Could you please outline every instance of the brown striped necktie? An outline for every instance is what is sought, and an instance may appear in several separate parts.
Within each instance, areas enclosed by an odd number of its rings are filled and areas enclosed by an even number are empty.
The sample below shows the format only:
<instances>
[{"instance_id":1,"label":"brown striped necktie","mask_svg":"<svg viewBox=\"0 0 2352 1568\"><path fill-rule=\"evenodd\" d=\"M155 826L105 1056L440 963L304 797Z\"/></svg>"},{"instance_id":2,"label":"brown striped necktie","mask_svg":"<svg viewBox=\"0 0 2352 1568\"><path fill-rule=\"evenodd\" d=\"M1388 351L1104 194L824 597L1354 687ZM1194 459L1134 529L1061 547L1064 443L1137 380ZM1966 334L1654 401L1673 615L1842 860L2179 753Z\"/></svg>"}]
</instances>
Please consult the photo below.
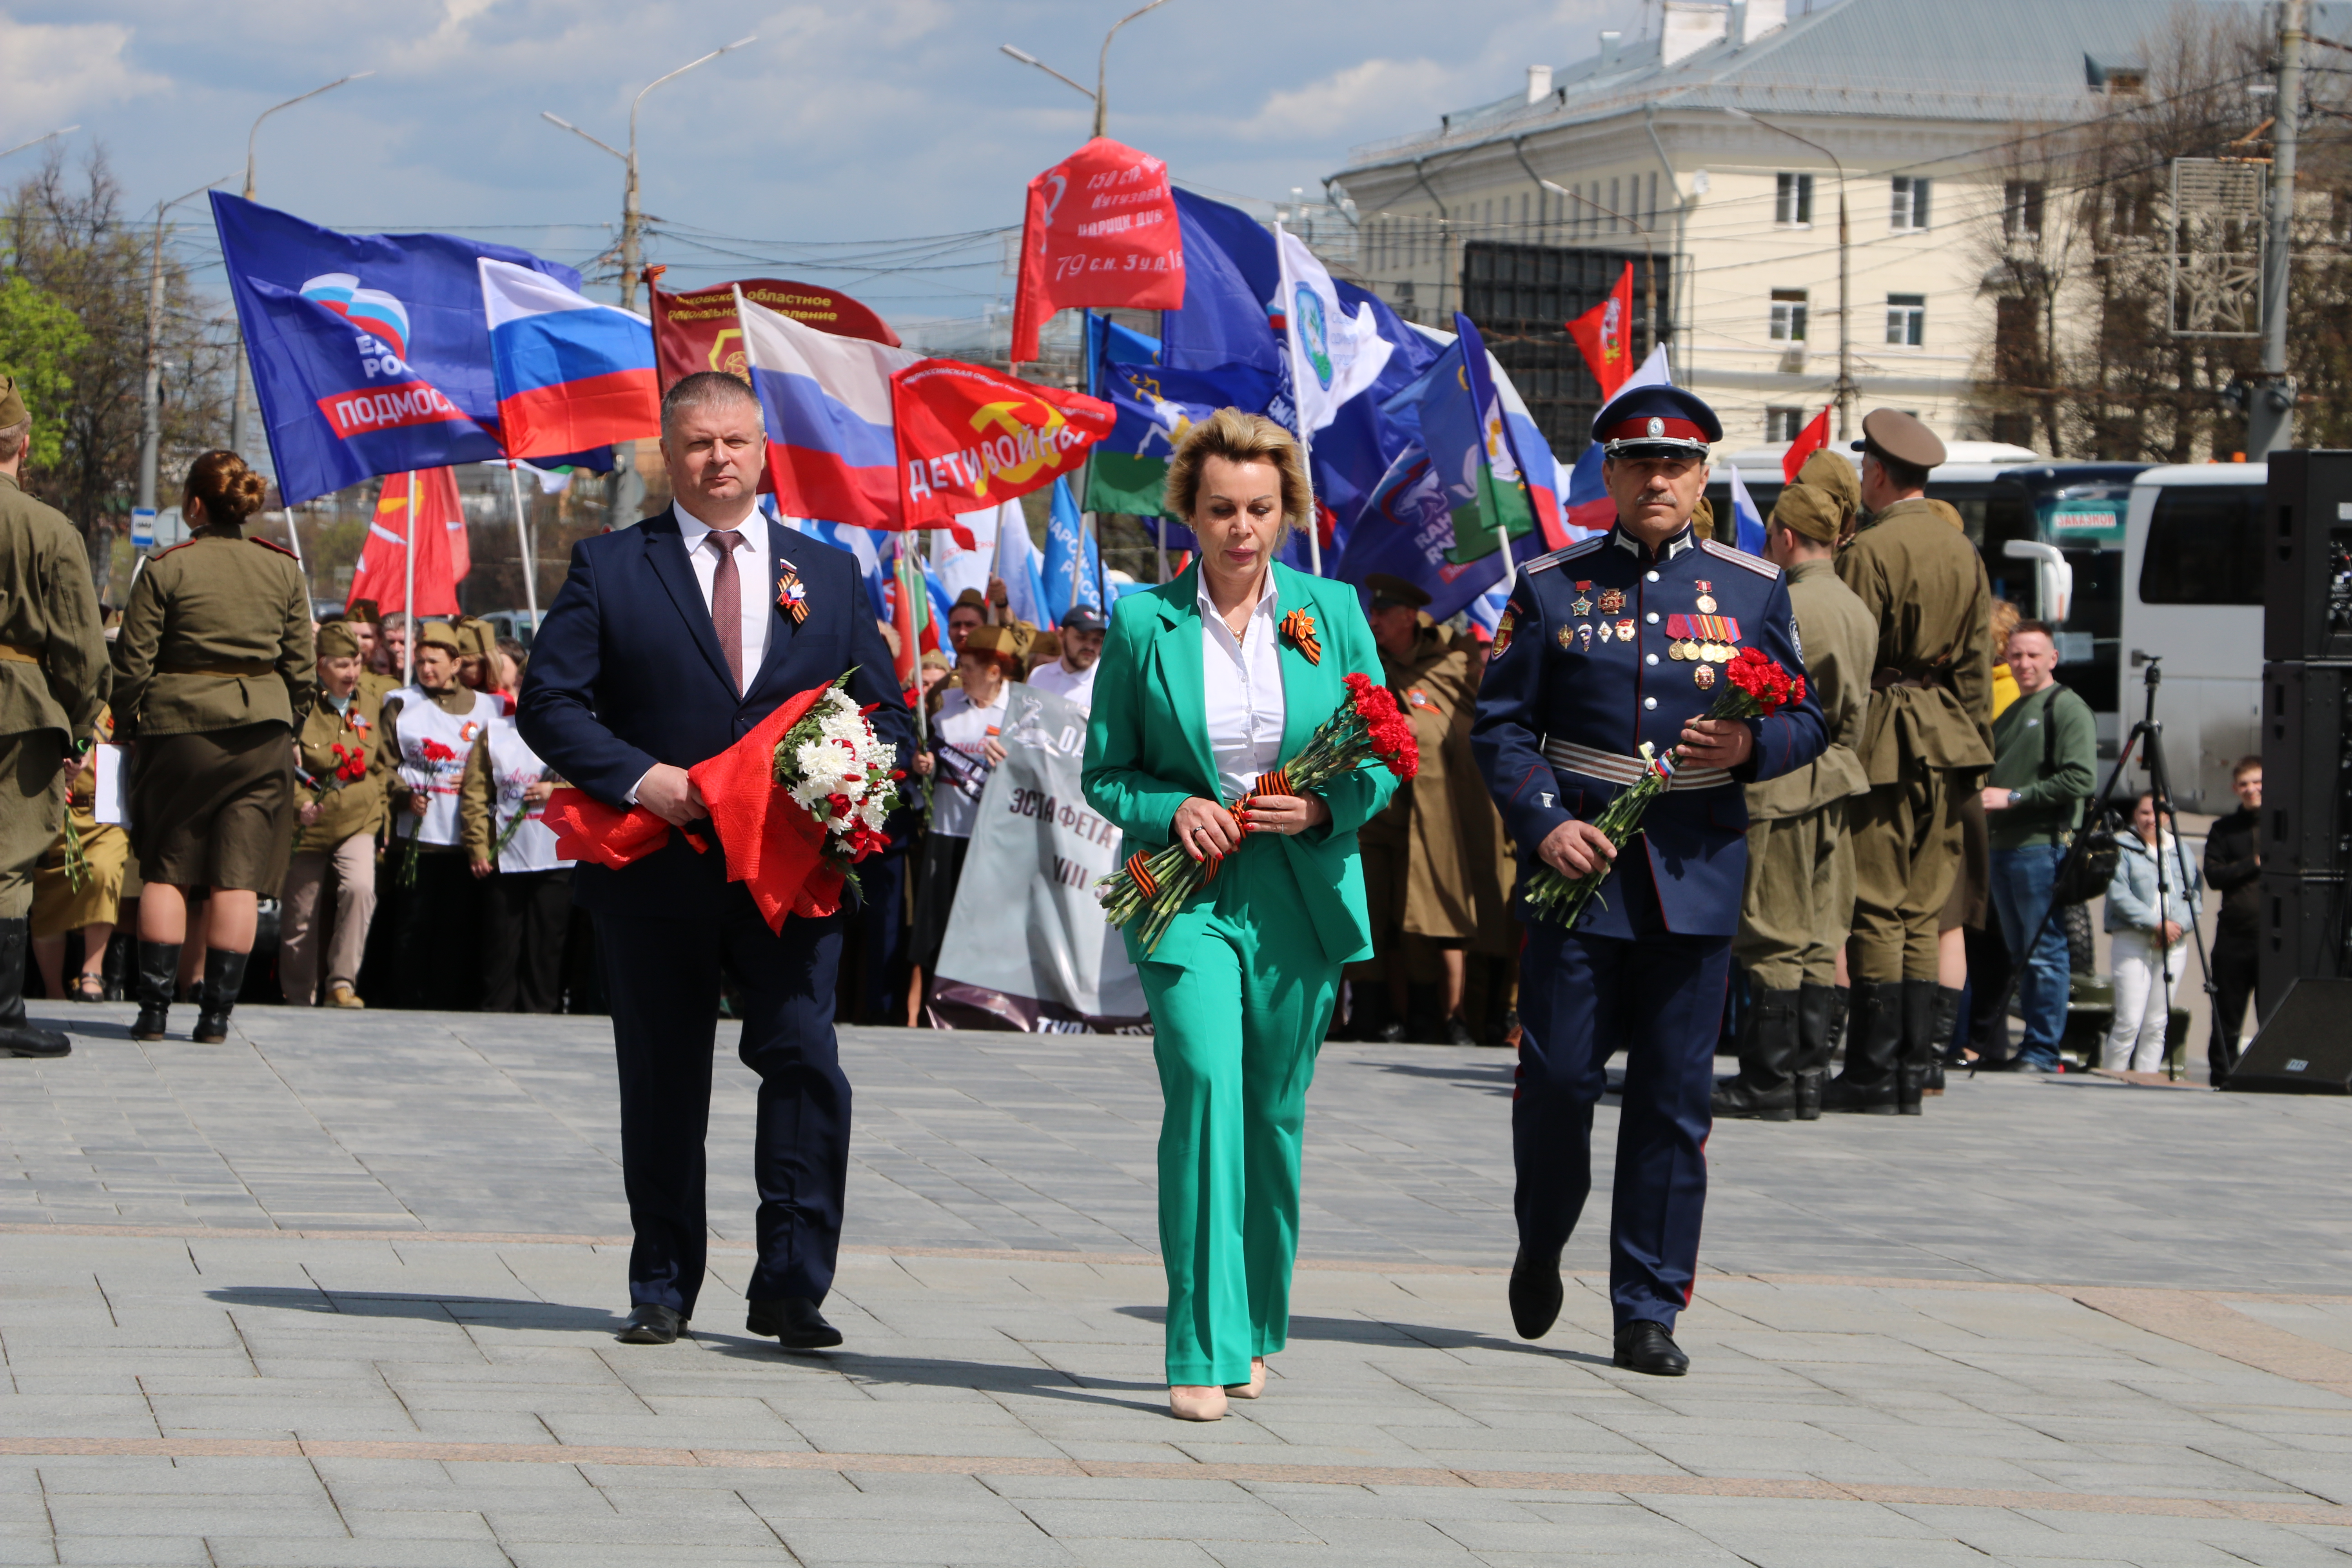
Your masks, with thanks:
<instances>
[{"instance_id":1,"label":"brown striped necktie","mask_svg":"<svg viewBox=\"0 0 2352 1568\"><path fill-rule=\"evenodd\" d=\"M740 575L734 553L744 538L740 531L711 531L708 538L718 552L711 595L711 610L715 632L739 695L743 683L742 621Z\"/></svg>"}]
</instances>

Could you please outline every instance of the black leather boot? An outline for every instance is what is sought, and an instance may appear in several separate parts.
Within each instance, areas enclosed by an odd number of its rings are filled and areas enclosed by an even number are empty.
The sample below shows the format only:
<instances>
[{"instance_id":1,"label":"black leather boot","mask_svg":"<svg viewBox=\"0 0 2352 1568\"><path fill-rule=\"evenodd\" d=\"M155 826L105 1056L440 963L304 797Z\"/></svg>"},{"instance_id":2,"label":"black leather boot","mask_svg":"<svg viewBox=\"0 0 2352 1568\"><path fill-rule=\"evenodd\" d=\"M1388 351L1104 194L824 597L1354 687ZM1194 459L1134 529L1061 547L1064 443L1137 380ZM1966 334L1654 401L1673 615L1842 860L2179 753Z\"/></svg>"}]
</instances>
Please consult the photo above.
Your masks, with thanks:
<instances>
[{"instance_id":1,"label":"black leather boot","mask_svg":"<svg viewBox=\"0 0 2352 1568\"><path fill-rule=\"evenodd\" d=\"M1897 1076L1897 1109L1900 1115L1922 1115L1923 1100L1934 1058L1933 1040L1937 986L1934 981L1903 981L1900 1005L1902 1032Z\"/></svg>"},{"instance_id":2,"label":"black leather boot","mask_svg":"<svg viewBox=\"0 0 2352 1568\"><path fill-rule=\"evenodd\" d=\"M1713 1093L1712 1111L1715 1116L1783 1121L1793 1120L1795 1113L1794 1072L1799 1044L1798 1025L1799 992L1756 990L1749 1014L1750 1026L1742 1043L1739 1074L1717 1084Z\"/></svg>"},{"instance_id":3,"label":"black leather boot","mask_svg":"<svg viewBox=\"0 0 2352 1568\"><path fill-rule=\"evenodd\" d=\"M1858 984L1852 987L1851 1009L1843 1071L1825 1085L1822 1101L1824 1110L1885 1115L1896 1114L1899 1068L1904 1040L1903 982Z\"/></svg>"},{"instance_id":4,"label":"black leather boot","mask_svg":"<svg viewBox=\"0 0 2352 1568\"><path fill-rule=\"evenodd\" d=\"M143 942L137 942L134 984L139 1011L131 1030L133 1040L150 1041L164 1039L170 1006L173 1001L183 944Z\"/></svg>"},{"instance_id":5,"label":"black leather boot","mask_svg":"<svg viewBox=\"0 0 2352 1568\"><path fill-rule=\"evenodd\" d=\"M1935 989L1929 1038L1929 1055L1923 1092L1929 1097L1941 1095L1945 1089L1945 1068L1953 1058L1958 1011L1964 994L1962 990L1939 985Z\"/></svg>"},{"instance_id":6,"label":"black leather boot","mask_svg":"<svg viewBox=\"0 0 2352 1568\"><path fill-rule=\"evenodd\" d=\"M62 1033L32 1027L27 1024L23 994L29 942L28 919L0 920L0 1057L55 1058L71 1054L70 1039Z\"/></svg>"},{"instance_id":7,"label":"black leather boot","mask_svg":"<svg viewBox=\"0 0 2352 1568\"><path fill-rule=\"evenodd\" d=\"M192 1038L197 1043L216 1044L226 1042L228 1020L242 985L249 953L206 949L204 977L198 992L199 1016Z\"/></svg>"},{"instance_id":8,"label":"black leather boot","mask_svg":"<svg viewBox=\"0 0 2352 1568\"><path fill-rule=\"evenodd\" d=\"M1806 983L1798 991L1797 1014L1798 1047L1793 1073L1793 1115L1796 1120L1818 1120L1821 1114L1822 1090L1833 1041L1832 1020L1839 1030L1843 1028L1847 993L1842 988Z\"/></svg>"}]
</instances>

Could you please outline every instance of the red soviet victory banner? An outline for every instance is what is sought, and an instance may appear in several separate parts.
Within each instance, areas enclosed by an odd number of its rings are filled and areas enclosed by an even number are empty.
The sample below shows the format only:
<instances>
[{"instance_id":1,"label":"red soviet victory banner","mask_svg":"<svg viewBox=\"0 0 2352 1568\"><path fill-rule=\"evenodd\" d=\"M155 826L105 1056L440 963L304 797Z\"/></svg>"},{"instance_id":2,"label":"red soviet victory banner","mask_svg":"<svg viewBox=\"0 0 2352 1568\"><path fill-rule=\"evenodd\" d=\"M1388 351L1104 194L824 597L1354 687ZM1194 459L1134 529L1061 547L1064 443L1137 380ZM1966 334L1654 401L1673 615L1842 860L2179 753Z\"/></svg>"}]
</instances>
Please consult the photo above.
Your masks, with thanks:
<instances>
[{"instance_id":1,"label":"red soviet victory banner","mask_svg":"<svg viewBox=\"0 0 2352 1568\"><path fill-rule=\"evenodd\" d=\"M1104 137L1096 137L1066 160L1029 182L1012 333L1011 362L1017 364L1039 358L1038 333L1046 321L1062 308L1096 307L1149 310L1181 309L1184 294L1184 271L1180 224L1164 162Z\"/></svg>"},{"instance_id":2,"label":"red soviet victory banner","mask_svg":"<svg viewBox=\"0 0 2352 1568\"><path fill-rule=\"evenodd\" d=\"M949 526L959 513L977 510L1048 486L1055 478L1075 475L1084 450L1110 433L1116 417L1112 405L1084 395L1033 384L1002 373L952 360L926 358L892 374L892 399L904 528Z\"/></svg>"},{"instance_id":3,"label":"red soviet victory banner","mask_svg":"<svg viewBox=\"0 0 2352 1568\"><path fill-rule=\"evenodd\" d=\"M367 598L385 615L408 610L405 553L411 535L410 503L415 499L415 613L427 616L454 616L459 612L456 585L468 569L464 512L454 468L441 468L385 476L347 597L347 605Z\"/></svg>"},{"instance_id":4,"label":"red soviet victory banner","mask_svg":"<svg viewBox=\"0 0 2352 1568\"><path fill-rule=\"evenodd\" d=\"M1610 400L1633 370L1630 332L1632 325L1632 268L1629 261L1613 289L1602 302L1567 324L1566 330L1580 347L1595 377L1603 401Z\"/></svg>"},{"instance_id":5,"label":"red soviet victory banner","mask_svg":"<svg viewBox=\"0 0 2352 1568\"><path fill-rule=\"evenodd\" d=\"M733 294L739 287L745 298L821 331L899 347L899 338L872 309L836 290L781 280L761 279L671 294L656 287L661 267L648 267L646 275L659 385L663 392L688 374L714 370L750 380Z\"/></svg>"}]
</instances>

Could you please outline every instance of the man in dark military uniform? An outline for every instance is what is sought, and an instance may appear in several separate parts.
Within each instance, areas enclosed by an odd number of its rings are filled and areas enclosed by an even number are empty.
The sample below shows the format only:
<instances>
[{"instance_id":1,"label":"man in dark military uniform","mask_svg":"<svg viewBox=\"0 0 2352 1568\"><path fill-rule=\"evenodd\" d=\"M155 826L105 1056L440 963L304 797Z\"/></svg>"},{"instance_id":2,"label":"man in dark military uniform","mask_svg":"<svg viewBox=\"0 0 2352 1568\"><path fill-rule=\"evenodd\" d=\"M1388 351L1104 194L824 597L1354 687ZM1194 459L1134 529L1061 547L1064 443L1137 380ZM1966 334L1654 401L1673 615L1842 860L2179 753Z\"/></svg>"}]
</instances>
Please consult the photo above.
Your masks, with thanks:
<instances>
[{"instance_id":1,"label":"man in dark military uniform","mask_svg":"<svg viewBox=\"0 0 2352 1568\"><path fill-rule=\"evenodd\" d=\"M1837 494L1801 480L1781 491L1768 526L1766 557L1783 569L1804 653L1809 690L1823 713L1830 742L1812 762L1769 782L1747 786L1748 868L1734 956L1747 967L1755 993L1740 1042L1740 1072L1716 1089L1713 1114L1778 1121L1819 1118L1831 1046L1837 955L1848 941L1853 903L1853 870L1846 824L1848 797L1866 793L1869 784L1855 751L1869 700L1877 635L1876 621L1836 575L1832 555L1853 513ZM1852 479L1852 465L1838 454L1823 457Z\"/></svg>"},{"instance_id":2,"label":"man in dark military uniform","mask_svg":"<svg viewBox=\"0 0 2352 1568\"><path fill-rule=\"evenodd\" d=\"M1437 1039L1458 1047L1476 1044L1465 1016L1467 972L1465 945L1476 938L1481 924L1477 879L1461 808L1490 811L1467 746L1475 695L1475 645L1462 646L1420 616L1431 596L1419 586L1389 574L1370 574L1364 582L1370 602L1369 620L1391 690L1413 729L1422 763L1416 778L1400 786L1390 805L1360 831L1376 958L1351 967L1351 980L1384 982L1391 1015L1376 1037L1402 1040L1409 1019L1410 937L1423 964L1433 951L1443 986Z\"/></svg>"},{"instance_id":3,"label":"man in dark military uniform","mask_svg":"<svg viewBox=\"0 0 2352 1568\"><path fill-rule=\"evenodd\" d=\"M94 742L111 677L83 539L62 514L26 494L20 484L32 427L29 414L11 379L0 378L0 1057L58 1058L70 1053L66 1035L26 1026L23 993L29 943L34 868L62 829L69 779Z\"/></svg>"},{"instance_id":4,"label":"man in dark military uniform","mask_svg":"<svg viewBox=\"0 0 2352 1568\"><path fill-rule=\"evenodd\" d=\"M1990 731L1990 595L1984 566L1949 505L1924 498L1927 473L1946 457L1942 441L1909 415L1880 408L1864 420L1862 500L1874 518L1836 558L1837 575L1857 595L1878 626L1871 701L1859 751L1872 789L1850 805L1857 894L1849 964L1853 987L1844 1071L1825 1088L1824 1109L1878 1114L1919 1114L1937 1033L1938 924L1960 871L1964 845L1961 810L1994 761Z\"/></svg>"},{"instance_id":5,"label":"man in dark military uniform","mask_svg":"<svg viewBox=\"0 0 2352 1568\"><path fill-rule=\"evenodd\" d=\"M1627 392L1604 407L1592 426L1618 521L1609 533L1529 562L1516 578L1480 692L1472 747L1511 837L1529 858L1570 877L1610 873L1572 931L1527 914L1518 1004L1523 1034L1513 1110L1519 1248L1508 1289L1515 1327L1527 1339L1548 1332L1563 1300L1559 1260L1591 1189L1591 1122L1612 1052L1627 1050L1610 1237L1616 1365L1672 1376L1688 1367L1670 1331L1690 1295L1704 1204L1712 1066L1744 883L1748 813L1738 785L1779 777L1812 761L1824 744L1823 719L1810 696L1760 720L1709 720L1728 659L1755 647L1796 676L1803 669L1787 588L1779 567L1695 534L1690 522L1721 426L1706 403L1679 388L1652 385ZM1650 803L1638 839L1612 845L1594 824L1609 802L1643 775L1642 745L1680 752L1671 788Z\"/></svg>"}]
</instances>

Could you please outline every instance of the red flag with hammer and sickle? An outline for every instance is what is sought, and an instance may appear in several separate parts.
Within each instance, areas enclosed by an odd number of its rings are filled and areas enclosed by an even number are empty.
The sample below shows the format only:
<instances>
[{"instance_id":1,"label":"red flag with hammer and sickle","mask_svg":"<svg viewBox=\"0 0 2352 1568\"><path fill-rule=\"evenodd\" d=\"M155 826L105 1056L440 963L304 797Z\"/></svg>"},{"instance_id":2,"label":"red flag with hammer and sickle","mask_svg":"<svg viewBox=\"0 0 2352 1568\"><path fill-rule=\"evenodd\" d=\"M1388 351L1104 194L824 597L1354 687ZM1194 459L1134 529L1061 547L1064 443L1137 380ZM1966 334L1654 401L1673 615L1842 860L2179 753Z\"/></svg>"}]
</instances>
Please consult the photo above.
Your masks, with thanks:
<instances>
[{"instance_id":1,"label":"red flag with hammer and sickle","mask_svg":"<svg viewBox=\"0 0 2352 1568\"><path fill-rule=\"evenodd\" d=\"M904 527L950 526L957 514L988 508L1077 474L1084 450L1109 434L1117 418L1112 405L1084 395L1033 384L996 371L954 360L927 359L900 369L890 377Z\"/></svg>"}]
</instances>

